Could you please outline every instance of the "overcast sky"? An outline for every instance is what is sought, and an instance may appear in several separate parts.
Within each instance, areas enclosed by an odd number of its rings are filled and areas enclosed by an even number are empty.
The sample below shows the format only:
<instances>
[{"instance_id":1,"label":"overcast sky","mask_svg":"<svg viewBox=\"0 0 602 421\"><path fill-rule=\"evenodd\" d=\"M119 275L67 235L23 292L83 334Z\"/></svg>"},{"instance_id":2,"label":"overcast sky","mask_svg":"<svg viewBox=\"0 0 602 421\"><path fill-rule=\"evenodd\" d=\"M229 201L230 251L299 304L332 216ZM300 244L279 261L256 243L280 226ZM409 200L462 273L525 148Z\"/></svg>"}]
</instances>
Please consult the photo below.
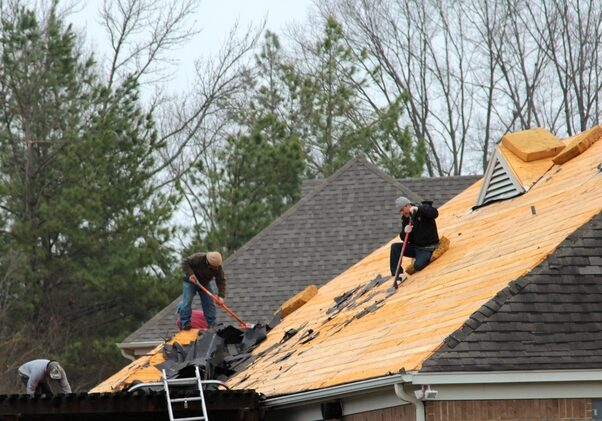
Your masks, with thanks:
<instances>
[{"instance_id":1,"label":"overcast sky","mask_svg":"<svg viewBox=\"0 0 602 421\"><path fill-rule=\"evenodd\" d=\"M258 24L265 18L267 22L266 28L281 34L292 22L300 22L304 20L312 4L312 0L205 0L200 2L197 13L191 20L203 31L190 42L177 51L173 51L173 57L179 60L174 79L171 83L174 87L183 88L191 78L194 59L216 52L237 20L242 28L246 28L251 24ZM94 50L97 56L101 56L106 47L107 37L99 23L99 10L102 5L103 0L82 0L81 11L70 16L71 21L79 32L85 34L87 46Z\"/></svg>"}]
</instances>

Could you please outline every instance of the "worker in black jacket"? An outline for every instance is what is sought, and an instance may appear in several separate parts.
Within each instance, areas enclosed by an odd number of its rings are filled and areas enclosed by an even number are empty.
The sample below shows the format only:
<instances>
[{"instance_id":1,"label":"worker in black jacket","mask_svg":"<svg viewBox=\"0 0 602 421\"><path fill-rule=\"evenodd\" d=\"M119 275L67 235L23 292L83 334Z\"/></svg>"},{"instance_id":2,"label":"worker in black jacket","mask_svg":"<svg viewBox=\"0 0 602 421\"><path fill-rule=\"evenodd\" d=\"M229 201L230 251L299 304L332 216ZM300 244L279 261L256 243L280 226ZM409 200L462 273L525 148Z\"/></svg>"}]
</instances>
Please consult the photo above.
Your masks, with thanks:
<instances>
[{"instance_id":1,"label":"worker in black jacket","mask_svg":"<svg viewBox=\"0 0 602 421\"><path fill-rule=\"evenodd\" d=\"M396 201L396 205L401 214L402 226L400 237L403 242L406 233L409 233L408 243L404 252L404 256L415 258L413 268L408 269L408 273L421 270L429 264L432 253L437 247L439 243L439 238L435 219L438 217L438 210L432 206L432 201L423 201L421 205L416 206L408 199L404 197L399 197ZM404 243L392 243L390 251L390 268L392 276L395 275L401 252ZM400 268L400 274L404 270Z\"/></svg>"}]
</instances>

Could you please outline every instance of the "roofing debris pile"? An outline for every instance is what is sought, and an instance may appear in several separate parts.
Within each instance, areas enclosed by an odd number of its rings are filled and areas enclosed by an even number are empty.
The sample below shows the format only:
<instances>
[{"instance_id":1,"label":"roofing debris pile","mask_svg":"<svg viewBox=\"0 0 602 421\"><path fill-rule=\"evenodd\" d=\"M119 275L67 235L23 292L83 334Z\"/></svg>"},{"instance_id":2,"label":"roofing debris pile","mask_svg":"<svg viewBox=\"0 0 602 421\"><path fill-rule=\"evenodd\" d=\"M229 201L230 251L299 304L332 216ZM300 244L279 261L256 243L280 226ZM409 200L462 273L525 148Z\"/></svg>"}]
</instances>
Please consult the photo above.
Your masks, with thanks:
<instances>
[{"instance_id":1,"label":"roofing debris pile","mask_svg":"<svg viewBox=\"0 0 602 421\"><path fill-rule=\"evenodd\" d=\"M252 350L267 337L267 332L280 322L280 317L278 313L269 324L257 324L248 329L239 329L233 326L221 324L211 329L202 332L198 339L189 344L184 346L175 341L172 345L167 344L163 345L163 354L165 361L155 366L160 370L165 370L166 378L185 377L194 377L194 367L198 366L201 370L201 375L204 380L212 379L224 381L234 374L245 368L253 361Z\"/></svg>"},{"instance_id":2,"label":"roofing debris pile","mask_svg":"<svg viewBox=\"0 0 602 421\"><path fill-rule=\"evenodd\" d=\"M295 352L285 352L280 348L294 337L297 341L289 343L292 345L308 343L320 335L318 329L306 328L307 324L287 330L280 341L257 355L253 355L252 351L265 340L269 331L280 322L282 313L281 308L268 324L256 324L248 329L240 329L231 325L221 324L214 328L202 332L199 338L188 345L184 346L175 341L172 345L165 344L163 348L164 361L155 367L165 371L167 378L184 377L194 377L194 367L199 366L204 380L212 379L224 381L252 364L255 359L270 353L283 353L275 362L282 362ZM335 327L341 330L352 322L381 307L388 296L392 295L395 291L376 289L388 279L379 275L369 282L347 291L334 299L334 305L326 310L322 325L333 319L337 315L345 311L360 309Z\"/></svg>"},{"instance_id":3,"label":"roofing debris pile","mask_svg":"<svg viewBox=\"0 0 602 421\"><path fill-rule=\"evenodd\" d=\"M393 288L377 288L392 278L378 275L368 282L351 289L334 298L334 304L324 312L323 320L314 319L314 327L308 327L308 321L304 322L297 328L290 328L284 334L281 340L254 356L253 360L267 356L278 356L273 363L281 363L296 353L303 354L303 350L286 351L285 346L293 350L298 345L307 344L318 337L322 328L340 314L346 315L337 318L338 322L328 328L336 332L340 331L353 322L380 308L385 304L385 300L397 291ZM289 366L286 368L280 367L278 377L293 367ZM249 375L236 380L233 387L248 379Z\"/></svg>"}]
</instances>

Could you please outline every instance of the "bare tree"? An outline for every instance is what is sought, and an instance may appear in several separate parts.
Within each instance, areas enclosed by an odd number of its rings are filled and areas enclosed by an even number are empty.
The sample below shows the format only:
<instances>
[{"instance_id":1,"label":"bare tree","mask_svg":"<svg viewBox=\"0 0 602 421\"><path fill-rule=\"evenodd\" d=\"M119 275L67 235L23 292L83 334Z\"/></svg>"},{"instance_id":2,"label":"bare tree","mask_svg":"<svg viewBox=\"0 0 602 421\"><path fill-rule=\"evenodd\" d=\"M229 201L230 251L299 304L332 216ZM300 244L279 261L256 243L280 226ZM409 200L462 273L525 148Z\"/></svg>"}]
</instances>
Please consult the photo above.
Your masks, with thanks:
<instances>
[{"instance_id":1,"label":"bare tree","mask_svg":"<svg viewBox=\"0 0 602 421\"><path fill-rule=\"evenodd\" d=\"M159 135L156 141L165 145L164 151L157 161L154 173L159 179L157 188L174 188L174 184L194 165L213 143L219 140L227 121L225 108L231 97L241 90L241 76L246 67L246 58L254 47L265 23L243 29L236 23L232 28L221 48L215 55L197 58L193 83L183 92L166 92L158 87L169 78L174 63L173 51L196 36L200 31L189 19L196 12L199 2L195 0L105 0L101 14L103 24L109 37L112 54L107 76L109 84L128 77L155 88L155 93L149 105L157 123ZM187 185L183 182L178 185L180 189ZM188 191L188 198L194 196Z\"/></svg>"},{"instance_id":2,"label":"bare tree","mask_svg":"<svg viewBox=\"0 0 602 421\"><path fill-rule=\"evenodd\" d=\"M548 0L540 2L521 0L476 0L452 2L437 0L345 0L316 3L323 18L333 15L344 25L346 39L359 55L364 54L365 71L377 76L378 92L366 92L372 101L392 98L394 93L407 93L407 121L415 137L423 138L428 146L427 172L431 175L460 174L465 170L468 155L469 166L478 158L482 171L486 168L491 147L507 132L542 126L561 136L574 134L599 122L601 85L599 56L602 37L602 4L595 1Z\"/></svg>"},{"instance_id":3,"label":"bare tree","mask_svg":"<svg viewBox=\"0 0 602 421\"><path fill-rule=\"evenodd\" d=\"M555 81L555 94L563 100L557 107L564 115L563 124L556 131L570 135L587 129L600 121L600 92L602 88L600 54L600 45L602 41L602 3L595 1L548 0L540 4L525 2L525 19L533 23L528 26L530 35L550 61L550 75Z\"/></svg>"},{"instance_id":4,"label":"bare tree","mask_svg":"<svg viewBox=\"0 0 602 421\"><path fill-rule=\"evenodd\" d=\"M542 108L537 96L543 82L548 61L544 52L540 50L524 29L524 23L521 19L524 5L520 0L486 1L476 1L461 3L464 19L468 22L471 29L469 34L462 42L469 44L477 53L475 57L478 64L473 70L473 79L479 89L479 100L477 104L479 119L484 121L483 127L478 127L480 136L476 136L475 146L481 153L482 171L486 169L491 146L505 133L512 130L520 130L543 125Z\"/></svg>"},{"instance_id":5,"label":"bare tree","mask_svg":"<svg viewBox=\"0 0 602 421\"><path fill-rule=\"evenodd\" d=\"M139 80L144 77L148 79L146 83L152 83L164 79L168 74L168 66L174 62L170 59L168 53L188 41L200 31L189 21L190 17L196 10L198 2L194 0L172 0L168 1L160 0L104 0L101 13L102 23L109 38L111 53L110 64L108 70L108 84L110 88L116 79L122 79L127 76ZM151 75L155 75L155 79L150 79Z\"/></svg>"},{"instance_id":6,"label":"bare tree","mask_svg":"<svg viewBox=\"0 0 602 421\"><path fill-rule=\"evenodd\" d=\"M474 108L475 86L471 81L472 53L462 41L466 30L460 9L447 2L439 0L420 1L416 0L348 0L321 5L323 15L333 15L344 24L347 39L358 55L364 54L365 71L375 76L379 92L368 93L390 101L400 95L407 95L406 108L408 121L414 136L424 139L428 147L427 168L429 175L461 174L464 162Z\"/></svg>"}]
</instances>

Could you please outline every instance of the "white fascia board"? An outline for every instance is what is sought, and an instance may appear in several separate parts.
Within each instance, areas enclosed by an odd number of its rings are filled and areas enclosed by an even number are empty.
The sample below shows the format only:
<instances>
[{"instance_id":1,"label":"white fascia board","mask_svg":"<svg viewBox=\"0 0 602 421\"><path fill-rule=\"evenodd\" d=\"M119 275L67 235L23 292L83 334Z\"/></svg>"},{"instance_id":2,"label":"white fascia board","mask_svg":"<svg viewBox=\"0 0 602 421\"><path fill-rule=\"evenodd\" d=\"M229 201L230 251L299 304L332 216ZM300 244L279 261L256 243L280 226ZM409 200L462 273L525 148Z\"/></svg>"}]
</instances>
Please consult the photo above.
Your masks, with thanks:
<instances>
[{"instance_id":1,"label":"white fascia board","mask_svg":"<svg viewBox=\"0 0 602 421\"><path fill-rule=\"evenodd\" d=\"M117 346L121 349L130 349L147 348L151 347L153 348L163 343L162 341L149 341L145 342L139 342L121 343L117 343Z\"/></svg>"},{"instance_id":2,"label":"white fascia board","mask_svg":"<svg viewBox=\"0 0 602 421\"><path fill-rule=\"evenodd\" d=\"M537 399L560 399L583 398L598 398L602 397L602 382L598 381L580 381L578 382L555 382L533 383L463 384L431 386L431 389L437 391L436 398L431 400L445 401L464 400L514 400Z\"/></svg>"},{"instance_id":3,"label":"white fascia board","mask_svg":"<svg viewBox=\"0 0 602 421\"><path fill-rule=\"evenodd\" d=\"M463 384L512 383L531 383L554 382L573 382L596 381L602 381L602 370L533 370L531 371L504 371L482 372L418 372L410 373L405 380L417 385Z\"/></svg>"},{"instance_id":4,"label":"white fascia board","mask_svg":"<svg viewBox=\"0 0 602 421\"><path fill-rule=\"evenodd\" d=\"M397 374L393 375L339 385L315 390L280 396L266 399L265 404L266 407L285 407L294 406L300 404L309 404L326 400L351 396L389 387L397 383L404 383L404 375Z\"/></svg>"},{"instance_id":5,"label":"white fascia board","mask_svg":"<svg viewBox=\"0 0 602 421\"><path fill-rule=\"evenodd\" d=\"M343 416L348 416L359 413L363 413L403 405L408 403L401 400L395 395L393 386L390 386L367 392L363 394L331 399L340 401L342 408ZM273 407L267 412L266 421L272 421L284 420L293 421L322 420L320 401L311 403L285 407Z\"/></svg>"}]
</instances>

